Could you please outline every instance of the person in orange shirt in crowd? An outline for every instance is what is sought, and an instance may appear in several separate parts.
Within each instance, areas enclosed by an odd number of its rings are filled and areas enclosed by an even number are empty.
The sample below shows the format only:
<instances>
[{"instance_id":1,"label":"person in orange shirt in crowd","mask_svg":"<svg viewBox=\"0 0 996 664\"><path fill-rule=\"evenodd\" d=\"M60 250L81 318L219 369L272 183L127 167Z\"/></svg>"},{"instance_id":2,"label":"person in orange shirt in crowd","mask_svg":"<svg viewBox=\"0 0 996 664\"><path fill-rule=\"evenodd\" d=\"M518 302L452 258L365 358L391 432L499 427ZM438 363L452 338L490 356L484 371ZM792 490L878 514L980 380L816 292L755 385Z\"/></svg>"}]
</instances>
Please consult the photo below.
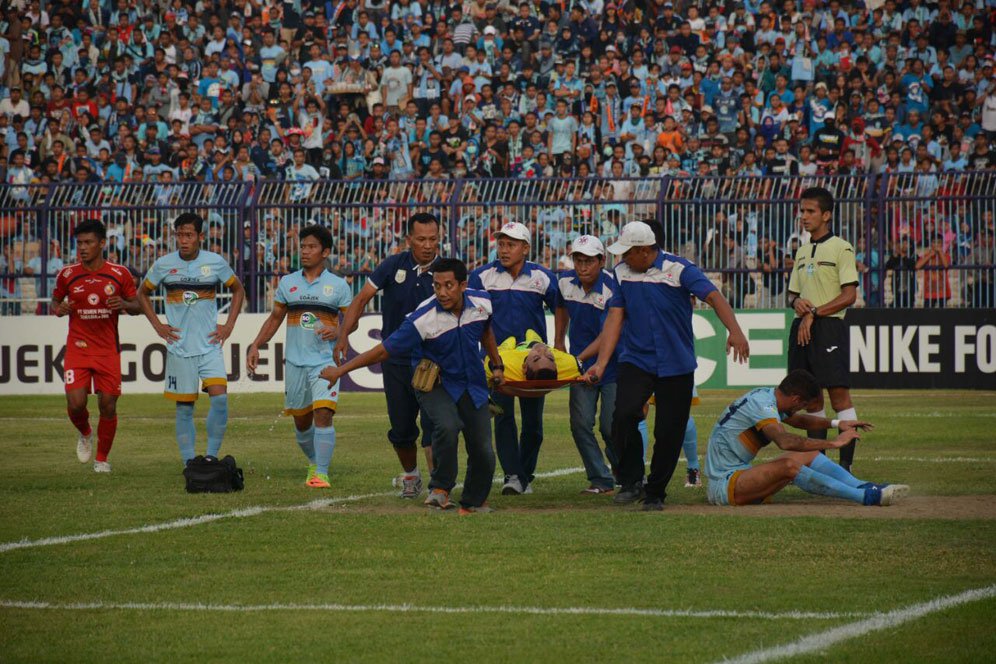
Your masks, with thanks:
<instances>
[{"instance_id":1,"label":"person in orange shirt in crowd","mask_svg":"<svg viewBox=\"0 0 996 664\"><path fill-rule=\"evenodd\" d=\"M924 308L944 308L951 295L951 291L948 270L951 260L949 255L944 249L942 236L938 234L932 237L931 245L919 259L916 264L916 270L925 270L923 280Z\"/></svg>"},{"instance_id":2,"label":"person in orange shirt in crowd","mask_svg":"<svg viewBox=\"0 0 996 664\"><path fill-rule=\"evenodd\" d=\"M672 115L665 118L663 131L657 136L657 144L663 147L673 154L682 154L684 151L684 139L677 127L677 125Z\"/></svg>"}]
</instances>

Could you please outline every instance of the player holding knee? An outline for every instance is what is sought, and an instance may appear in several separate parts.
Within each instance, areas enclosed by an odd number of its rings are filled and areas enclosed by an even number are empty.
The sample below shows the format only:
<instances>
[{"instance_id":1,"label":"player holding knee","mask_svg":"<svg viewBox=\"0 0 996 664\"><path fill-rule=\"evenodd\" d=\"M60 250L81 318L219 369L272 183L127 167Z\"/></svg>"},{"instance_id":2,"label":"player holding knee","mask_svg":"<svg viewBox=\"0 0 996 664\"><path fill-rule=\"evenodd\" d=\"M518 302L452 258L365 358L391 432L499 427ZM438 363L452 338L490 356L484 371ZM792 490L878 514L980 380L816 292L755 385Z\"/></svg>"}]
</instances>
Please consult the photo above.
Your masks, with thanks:
<instances>
[{"instance_id":1,"label":"player holding knee","mask_svg":"<svg viewBox=\"0 0 996 664\"><path fill-rule=\"evenodd\" d=\"M777 388L757 388L728 406L718 421L710 436L706 460L709 502L718 505L744 505L762 502L791 483L809 493L845 499L865 505L891 505L906 495L910 488L905 485L878 484L858 479L819 452L842 447L859 438L859 430L871 430L870 423L855 420L837 421L800 413L819 399L820 384L813 375L803 369L790 372ZM833 440L811 439L788 432L782 427L782 422L803 430L838 428L841 433ZM773 461L752 466L751 462L761 448L771 442L787 452Z\"/></svg>"},{"instance_id":2,"label":"player holding knee","mask_svg":"<svg viewBox=\"0 0 996 664\"><path fill-rule=\"evenodd\" d=\"M209 394L210 406L207 421L207 456L217 456L222 444L228 420L227 378L221 347L231 334L244 301L245 289L222 255L202 249L204 220L194 212L178 215L173 225L178 250L157 259L150 269L138 294L142 310L159 336L167 343L165 398L176 402L176 436L181 458L184 464L195 456L194 406L201 386ZM232 289L232 300L226 324L219 325L216 291L223 285ZM161 286L166 290L166 313L168 324L161 323L149 297Z\"/></svg>"},{"instance_id":3,"label":"player holding knee","mask_svg":"<svg viewBox=\"0 0 996 664\"><path fill-rule=\"evenodd\" d=\"M76 226L74 233L79 263L65 267L58 273L51 303L57 316L70 316L64 363L64 376L69 418L78 431L77 458L82 463L88 463L92 453L92 434L87 403L91 387L97 392L100 415L97 431L97 450L93 468L95 472L108 473L111 469L108 459L117 428L116 403L121 391L120 351L117 324L121 310L131 314L140 313L134 282L127 268L106 261L103 256L106 243L106 228L99 220L87 220Z\"/></svg>"},{"instance_id":4,"label":"player holding knee","mask_svg":"<svg viewBox=\"0 0 996 664\"><path fill-rule=\"evenodd\" d=\"M287 316L285 375L285 414L293 416L298 445L309 461L306 485L315 488L330 488L329 467L335 446L336 434L333 422L339 390L338 382L332 386L318 376L323 368L334 364L332 342L339 336L340 314L346 310L352 299L350 288L346 281L326 270L326 262L331 252L333 239L329 230L322 226L310 225L300 231L300 258L302 269L281 278L274 300L273 310L247 352L247 369L254 374L259 358L259 347L270 340Z\"/></svg>"}]
</instances>

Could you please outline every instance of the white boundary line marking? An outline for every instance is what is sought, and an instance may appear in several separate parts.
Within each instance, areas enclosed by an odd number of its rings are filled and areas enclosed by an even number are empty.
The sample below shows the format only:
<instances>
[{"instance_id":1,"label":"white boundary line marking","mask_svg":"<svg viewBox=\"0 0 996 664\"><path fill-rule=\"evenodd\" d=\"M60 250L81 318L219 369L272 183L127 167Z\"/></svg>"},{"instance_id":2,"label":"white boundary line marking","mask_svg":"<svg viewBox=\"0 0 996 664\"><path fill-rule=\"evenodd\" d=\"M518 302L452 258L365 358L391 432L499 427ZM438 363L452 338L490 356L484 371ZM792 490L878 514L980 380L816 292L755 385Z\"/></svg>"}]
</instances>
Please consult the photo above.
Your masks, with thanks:
<instances>
[{"instance_id":1,"label":"white boundary line marking","mask_svg":"<svg viewBox=\"0 0 996 664\"><path fill-rule=\"evenodd\" d=\"M245 518L272 512L277 512L320 509L334 505L354 502L374 498L396 496L397 492L360 494L334 498L319 499L296 505L264 505L241 508L221 513L211 513L193 517L187 517L164 522L126 529L108 530L73 535L48 537L34 540L25 539L0 544L0 554L14 550L64 544L82 541L101 539L114 536L150 533L196 526L231 518ZM537 473L536 478L552 478L583 472L583 467L572 467ZM495 483L499 483L503 480L496 478Z\"/></svg>"},{"instance_id":2,"label":"white boundary line marking","mask_svg":"<svg viewBox=\"0 0 996 664\"><path fill-rule=\"evenodd\" d=\"M865 617L876 614L862 613L815 612L790 611L780 612L720 610L651 609L631 608L501 606L425 606L406 604L272 604L240 605L162 602L158 603L55 603L35 601L0 600L0 608L32 610L58 610L81 611L104 610L220 612L246 613L284 611L333 612L364 612L462 614L484 613L538 615L591 615L715 619L805 620L835 620L844 618Z\"/></svg>"},{"instance_id":3,"label":"white boundary line marking","mask_svg":"<svg viewBox=\"0 0 996 664\"><path fill-rule=\"evenodd\" d=\"M985 587L970 590L957 594L940 597L926 602L879 614L875 614L865 619L802 637L795 641L784 645L750 652L732 659L722 660L728 664L759 664L820 651L842 642L863 636L869 633L895 627L931 614L961 605L996 597L996 584Z\"/></svg>"}]
</instances>

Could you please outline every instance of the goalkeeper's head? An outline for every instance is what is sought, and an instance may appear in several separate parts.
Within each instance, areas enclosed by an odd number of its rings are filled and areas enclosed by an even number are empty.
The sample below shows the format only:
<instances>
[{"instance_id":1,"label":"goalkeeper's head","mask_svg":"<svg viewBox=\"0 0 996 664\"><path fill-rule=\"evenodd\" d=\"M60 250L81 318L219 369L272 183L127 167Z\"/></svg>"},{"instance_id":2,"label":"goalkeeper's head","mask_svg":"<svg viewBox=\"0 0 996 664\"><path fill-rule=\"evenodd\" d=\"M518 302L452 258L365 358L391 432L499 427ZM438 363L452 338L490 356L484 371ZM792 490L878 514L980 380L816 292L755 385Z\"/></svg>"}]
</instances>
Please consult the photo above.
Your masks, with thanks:
<instances>
[{"instance_id":1,"label":"goalkeeper's head","mask_svg":"<svg viewBox=\"0 0 996 664\"><path fill-rule=\"evenodd\" d=\"M548 346L542 343L537 343L531 347L526 357L523 362L523 374L527 380L556 380L558 375L557 369L556 360L552 351Z\"/></svg>"}]
</instances>

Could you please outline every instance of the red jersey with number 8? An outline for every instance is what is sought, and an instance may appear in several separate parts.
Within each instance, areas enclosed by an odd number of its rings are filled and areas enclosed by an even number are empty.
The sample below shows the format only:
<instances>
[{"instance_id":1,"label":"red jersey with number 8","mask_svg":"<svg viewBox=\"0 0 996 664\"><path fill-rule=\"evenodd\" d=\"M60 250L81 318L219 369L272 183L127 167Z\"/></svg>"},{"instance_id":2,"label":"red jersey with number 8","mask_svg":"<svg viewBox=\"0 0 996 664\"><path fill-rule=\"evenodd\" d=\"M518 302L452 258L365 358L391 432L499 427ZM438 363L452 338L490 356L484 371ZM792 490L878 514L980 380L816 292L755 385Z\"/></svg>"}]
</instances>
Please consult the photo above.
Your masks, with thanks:
<instances>
[{"instance_id":1,"label":"red jersey with number 8","mask_svg":"<svg viewBox=\"0 0 996 664\"><path fill-rule=\"evenodd\" d=\"M59 272L53 294L54 299L65 299L72 308L69 318L69 329L66 346L66 357L118 355L120 351L118 331L118 319L120 311L111 309L106 303L110 297L132 298L137 295L133 278L127 268L106 261L100 269L93 271L88 270L81 264L69 265Z\"/></svg>"}]
</instances>

